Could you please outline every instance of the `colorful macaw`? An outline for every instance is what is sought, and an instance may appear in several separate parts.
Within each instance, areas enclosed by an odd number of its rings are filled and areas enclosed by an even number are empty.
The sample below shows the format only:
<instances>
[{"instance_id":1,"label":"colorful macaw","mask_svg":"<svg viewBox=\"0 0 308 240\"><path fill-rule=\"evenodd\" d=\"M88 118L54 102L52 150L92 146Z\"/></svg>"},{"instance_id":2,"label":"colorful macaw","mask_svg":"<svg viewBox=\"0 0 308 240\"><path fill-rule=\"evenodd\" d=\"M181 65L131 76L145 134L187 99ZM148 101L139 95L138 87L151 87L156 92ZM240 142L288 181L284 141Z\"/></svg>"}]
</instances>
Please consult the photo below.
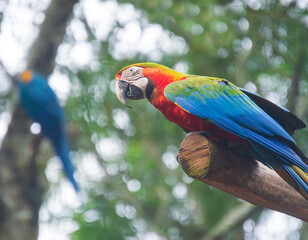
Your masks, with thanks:
<instances>
[{"instance_id":1,"label":"colorful macaw","mask_svg":"<svg viewBox=\"0 0 308 240\"><path fill-rule=\"evenodd\" d=\"M21 80L19 83L19 100L22 107L32 120L40 124L42 133L45 137L49 138L57 155L58 155L62 162L64 171L77 193L80 190L74 176L74 169L69 156L69 148L67 138L66 136L65 121L63 112L55 94L48 84L45 77L33 71L27 70L21 74Z\"/></svg>"},{"instance_id":2,"label":"colorful macaw","mask_svg":"<svg viewBox=\"0 0 308 240\"><path fill-rule=\"evenodd\" d=\"M179 125L187 132L204 131L209 133L209 137L214 139L240 143L246 145L254 157L267 166L275 170L281 177L298 191L308 200L308 170L307 159L299 149L289 134L306 126L298 117L288 111L253 93L237 87L227 80L218 78L184 74L155 63L138 63L123 68L115 75L116 85L116 93L118 100L128 107L126 99L140 99L147 98L152 105L162 112L168 120Z\"/></svg>"}]
</instances>

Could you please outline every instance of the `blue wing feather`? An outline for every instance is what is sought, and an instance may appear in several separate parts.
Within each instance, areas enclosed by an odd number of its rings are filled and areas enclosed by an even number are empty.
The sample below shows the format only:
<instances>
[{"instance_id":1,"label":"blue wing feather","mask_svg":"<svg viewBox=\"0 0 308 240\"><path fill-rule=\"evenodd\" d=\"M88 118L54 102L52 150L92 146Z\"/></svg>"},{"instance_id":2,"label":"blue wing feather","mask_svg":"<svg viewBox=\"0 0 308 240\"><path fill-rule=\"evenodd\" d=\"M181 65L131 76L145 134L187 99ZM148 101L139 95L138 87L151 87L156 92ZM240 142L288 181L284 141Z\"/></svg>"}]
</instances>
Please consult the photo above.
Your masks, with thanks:
<instances>
[{"instance_id":1,"label":"blue wing feather","mask_svg":"<svg viewBox=\"0 0 308 240\"><path fill-rule=\"evenodd\" d=\"M276 135L289 141L294 143L294 141L288 133L283 128L236 87L230 84L226 85L219 84L214 80L212 80L211 84L199 84L204 80L200 79L197 79L198 83L197 82L198 87L195 87L196 83L195 79L184 80L170 84L165 89L165 96L170 100L176 103L181 107L194 115L214 121L215 120L228 118L237 124L237 128L241 132L240 126L268 136ZM176 84L181 84L185 90L184 92L175 92L174 89Z\"/></svg>"},{"instance_id":2,"label":"blue wing feather","mask_svg":"<svg viewBox=\"0 0 308 240\"><path fill-rule=\"evenodd\" d=\"M34 72L34 78L28 83L21 83L19 87L20 102L22 106L30 117L41 125L44 135L54 140L58 138L58 133L65 132L65 125L64 116L55 94L50 87L44 77ZM54 130L57 129L57 131Z\"/></svg>"}]
</instances>

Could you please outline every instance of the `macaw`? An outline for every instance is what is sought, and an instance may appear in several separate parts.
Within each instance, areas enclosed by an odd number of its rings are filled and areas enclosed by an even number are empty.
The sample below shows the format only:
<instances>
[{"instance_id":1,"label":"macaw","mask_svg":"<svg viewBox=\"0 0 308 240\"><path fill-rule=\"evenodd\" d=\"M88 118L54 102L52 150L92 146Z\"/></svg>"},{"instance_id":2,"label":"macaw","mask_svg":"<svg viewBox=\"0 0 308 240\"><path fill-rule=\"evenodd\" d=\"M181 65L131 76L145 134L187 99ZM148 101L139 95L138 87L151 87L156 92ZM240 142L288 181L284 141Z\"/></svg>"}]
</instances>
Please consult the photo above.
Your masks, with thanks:
<instances>
[{"instance_id":1,"label":"macaw","mask_svg":"<svg viewBox=\"0 0 308 240\"><path fill-rule=\"evenodd\" d=\"M46 78L38 73L30 70L26 70L21 75L21 80L18 87L19 93L19 102L23 109L32 120L40 124L43 135L50 140L56 153L59 157L63 165L64 171L72 184L76 192L78 192L79 188L74 176L74 169L69 156L69 147L66 135L65 121L63 112L55 94L48 84Z\"/></svg>"},{"instance_id":2,"label":"macaw","mask_svg":"<svg viewBox=\"0 0 308 240\"><path fill-rule=\"evenodd\" d=\"M258 95L237 87L227 80L218 78L184 74L164 66L154 63L138 63L123 68L115 75L116 85L116 95L120 102L127 106L126 98L136 100L146 98L155 107L170 121L177 124L187 132L196 132L204 131L209 133L209 137L224 142L239 142L248 148L253 156L261 162L274 170L287 182L308 200L308 170L307 159L299 149L290 135L296 130L306 127L303 121L287 110L274 104Z\"/></svg>"}]
</instances>

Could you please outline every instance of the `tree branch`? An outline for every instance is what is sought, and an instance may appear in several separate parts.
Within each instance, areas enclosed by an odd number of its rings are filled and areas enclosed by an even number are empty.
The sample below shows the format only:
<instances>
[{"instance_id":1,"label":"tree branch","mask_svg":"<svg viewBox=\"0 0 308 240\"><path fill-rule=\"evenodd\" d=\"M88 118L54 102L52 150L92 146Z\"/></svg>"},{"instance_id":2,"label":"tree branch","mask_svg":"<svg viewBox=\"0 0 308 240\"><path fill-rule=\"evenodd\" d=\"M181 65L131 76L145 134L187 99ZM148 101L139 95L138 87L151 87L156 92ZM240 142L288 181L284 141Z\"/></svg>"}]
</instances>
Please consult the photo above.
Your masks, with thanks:
<instances>
[{"instance_id":1,"label":"tree branch","mask_svg":"<svg viewBox=\"0 0 308 240\"><path fill-rule=\"evenodd\" d=\"M41 141L41 137L33 137L29 132L29 122L27 117L17 103L12 113L12 119L5 138L2 144L0 154L0 228L0 236L6 236L7 240L24 239L36 239L38 234L38 215L42 200L42 192L39 182L39 172L36 165L37 153L37 149ZM57 50L64 36L66 27L71 15L73 7L79 0L53 0L47 8L45 19L41 26L39 34L30 51L28 62L28 68L35 70L47 76L53 71Z\"/></svg>"},{"instance_id":2,"label":"tree branch","mask_svg":"<svg viewBox=\"0 0 308 240\"><path fill-rule=\"evenodd\" d=\"M247 202L242 202L237 206L233 208L217 223L215 227L211 228L210 231L201 238L203 240L214 240L219 239L226 234L234 229L238 229L249 216L254 215L258 212L259 212L264 208L258 207Z\"/></svg>"},{"instance_id":3,"label":"tree branch","mask_svg":"<svg viewBox=\"0 0 308 240\"><path fill-rule=\"evenodd\" d=\"M281 212L298 218L308 222L308 201L301 196L297 191L290 186L273 171L262 164L247 157L241 156L235 153L231 150L218 143L215 143L199 133L191 133L186 136L180 146L179 155L180 164L187 175L193 178L208 184L219 189L253 204Z\"/></svg>"}]
</instances>

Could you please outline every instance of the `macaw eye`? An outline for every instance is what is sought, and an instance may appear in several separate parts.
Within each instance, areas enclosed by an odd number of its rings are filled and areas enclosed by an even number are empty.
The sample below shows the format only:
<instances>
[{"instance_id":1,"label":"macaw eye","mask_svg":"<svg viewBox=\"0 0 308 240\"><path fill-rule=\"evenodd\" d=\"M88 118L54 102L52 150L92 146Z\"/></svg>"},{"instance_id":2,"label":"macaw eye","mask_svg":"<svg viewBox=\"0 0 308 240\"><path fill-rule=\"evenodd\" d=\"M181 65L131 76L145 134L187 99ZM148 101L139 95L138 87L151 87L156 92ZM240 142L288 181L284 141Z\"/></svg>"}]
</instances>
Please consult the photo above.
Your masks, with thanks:
<instances>
[{"instance_id":1,"label":"macaw eye","mask_svg":"<svg viewBox=\"0 0 308 240\"><path fill-rule=\"evenodd\" d=\"M136 72L141 68L135 67L131 67L130 69L129 67L129 71L132 75L135 71Z\"/></svg>"},{"instance_id":2,"label":"macaw eye","mask_svg":"<svg viewBox=\"0 0 308 240\"><path fill-rule=\"evenodd\" d=\"M123 79L127 79L129 81L136 80L141 77L142 77L142 68L134 66L127 69L128 70L123 71L122 76Z\"/></svg>"}]
</instances>

